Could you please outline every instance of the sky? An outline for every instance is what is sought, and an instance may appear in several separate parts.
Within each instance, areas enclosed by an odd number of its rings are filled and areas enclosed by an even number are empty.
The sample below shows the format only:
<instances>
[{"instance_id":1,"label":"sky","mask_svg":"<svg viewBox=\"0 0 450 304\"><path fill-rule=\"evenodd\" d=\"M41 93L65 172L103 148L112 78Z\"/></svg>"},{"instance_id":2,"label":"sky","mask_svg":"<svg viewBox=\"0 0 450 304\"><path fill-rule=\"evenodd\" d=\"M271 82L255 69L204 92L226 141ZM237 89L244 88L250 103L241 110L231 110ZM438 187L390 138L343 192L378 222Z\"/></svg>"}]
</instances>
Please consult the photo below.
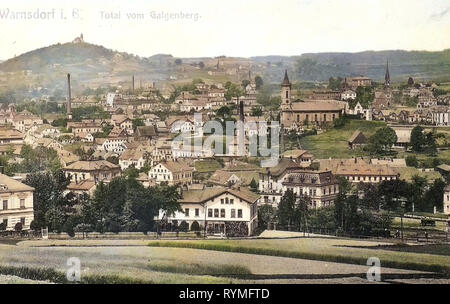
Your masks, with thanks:
<instances>
[{"instance_id":1,"label":"sky","mask_svg":"<svg viewBox=\"0 0 450 304\"><path fill-rule=\"evenodd\" d=\"M68 42L83 33L85 41L145 57L157 54L171 54L176 57L208 57L224 55L245 57L271 55L298 55L311 52L356 52L368 50L391 50L395 49L436 51L450 48L450 0L280 0L276 1L260 0L228 0L224 1L208 0L100 0L54 1L2 0L0 4L0 59L4 60L29 51L57 43Z\"/></svg>"}]
</instances>

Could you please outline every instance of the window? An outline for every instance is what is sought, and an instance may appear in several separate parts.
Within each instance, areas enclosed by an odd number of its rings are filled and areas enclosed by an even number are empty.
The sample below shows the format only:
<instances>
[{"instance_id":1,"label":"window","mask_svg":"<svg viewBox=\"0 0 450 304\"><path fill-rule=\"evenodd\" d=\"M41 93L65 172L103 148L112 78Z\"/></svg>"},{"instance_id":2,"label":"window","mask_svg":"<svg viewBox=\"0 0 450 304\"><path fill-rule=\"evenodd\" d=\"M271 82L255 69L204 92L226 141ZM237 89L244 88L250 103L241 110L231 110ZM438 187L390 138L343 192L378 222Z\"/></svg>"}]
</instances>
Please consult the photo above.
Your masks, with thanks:
<instances>
[{"instance_id":1,"label":"window","mask_svg":"<svg viewBox=\"0 0 450 304\"><path fill-rule=\"evenodd\" d=\"M289 98L289 91L286 91L286 99Z\"/></svg>"},{"instance_id":2,"label":"window","mask_svg":"<svg viewBox=\"0 0 450 304\"><path fill-rule=\"evenodd\" d=\"M215 218L219 217L219 209L214 209L214 217L217 217Z\"/></svg>"},{"instance_id":3,"label":"window","mask_svg":"<svg viewBox=\"0 0 450 304\"><path fill-rule=\"evenodd\" d=\"M242 213L242 209L238 209L238 218L242 218L243 217Z\"/></svg>"},{"instance_id":4,"label":"window","mask_svg":"<svg viewBox=\"0 0 450 304\"><path fill-rule=\"evenodd\" d=\"M185 211L185 216L188 217L189 215L189 208L186 208Z\"/></svg>"},{"instance_id":5,"label":"window","mask_svg":"<svg viewBox=\"0 0 450 304\"><path fill-rule=\"evenodd\" d=\"M221 199L221 204L224 204L224 199Z\"/></svg>"},{"instance_id":6,"label":"window","mask_svg":"<svg viewBox=\"0 0 450 304\"><path fill-rule=\"evenodd\" d=\"M323 115L323 120L326 121L326 114Z\"/></svg>"},{"instance_id":7,"label":"window","mask_svg":"<svg viewBox=\"0 0 450 304\"><path fill-rule=\"evenodd\" d=\"M25 209L25 199L20 199L20 209Z\"/></svg>"},{"instance_id":8,"label":"window","mask_svg":"<svg viewBox=\"0 0 450 304\"><path fill-rule=\"evenodd\" d=\"M3 219L3 223L6 228L8 225L8 219Z\"/></svg>"},{"instance_id":9,"label":"window","mask_svg":"<svg viewBox=\"0 0 450 304\"><path fill-rule=\"evenodd\" d=\"M25 224L25 217L21 217L20 221L23 227Z\"/></svg>"},{"instance_id":10,"label":"window","mask_svg":"<svg viewBox=\"0 0 450 304\"><path fill-rule=\"evenodd\" d=\"M199 210L197 207L195 210L195 216L198 217L199 215Z\"/></svg>"},{"instance_id":11,"label":"window","mask_svg":"<svg viewBox=\"0 0 450 304\"><path fill-rule=\"evenodd\" d=\"M234 204L234 199L230 199L230 204Z\"/></svg>"},{"instance_id":12,"label":"window","mask_svg":"<svg viewBox=\"0 0 450 304\"><path fill-rule=\"evenodd\" d=\"M213 217L213 213L212 212L213 210L212 209L208 209L208 217Z\"/></svg>"},{"instance_id":13,"label":"window","mask_svg":"<svg viewBox=\"0 0 450 304\"><path fill-rule=\"evenodd\" d=\"M221 209L220 212L220 216L221 218L225 218L225 209Z\"/></svg>"},{"instance_id":14,"label":"window","mask_svg":"<svg viewBox=\"0 0 450 304\"><path fill-rule=\"evenodd\" d=\"M227 197L225 200L226 205L227 204L229 204L229 199Z\"/></svg>"},{"instance_id":15,"label":"window","mask_svg":"<svg viewBox=\"0 0 450 304\"><path fill-rule=\"evenodd\" d=\"M3 210L7 210L8 208L8 200L3 200Z\"/></svg>"},{"instance_id":16,"label":"window","mask_svg":"<svg viewBox=\"0 0 450 304\"><path fill-rule=\"evenodd\" d=\"M235 209L231 209L231 218L235 218L236 216L236 210Z\"/></svg>"}]
</instances>

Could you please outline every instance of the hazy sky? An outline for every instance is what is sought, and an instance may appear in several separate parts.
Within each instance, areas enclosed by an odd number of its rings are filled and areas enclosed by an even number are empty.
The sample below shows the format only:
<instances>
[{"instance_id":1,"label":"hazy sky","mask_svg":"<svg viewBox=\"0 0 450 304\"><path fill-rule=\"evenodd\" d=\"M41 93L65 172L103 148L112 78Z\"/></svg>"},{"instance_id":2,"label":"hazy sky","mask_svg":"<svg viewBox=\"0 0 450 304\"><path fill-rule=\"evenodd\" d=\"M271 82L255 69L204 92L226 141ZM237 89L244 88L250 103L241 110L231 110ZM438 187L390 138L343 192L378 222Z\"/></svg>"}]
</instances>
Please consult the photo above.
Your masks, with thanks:
<instances>
[{"instance_id":1,"label":"hazy sky","mask_svg":"<svg viewBox=\"0 0 450 304\"><path fill-rule=\"evenodd\" d=\"M121 0L97 1L91 0L51 1L3 0L0 4L0 59L6 59L37 48L70 41L82 32L86 41L110 48L143 56L164 53L180 57L218 56L297 55L308 52L324 52L398 49L415 50L441 50L450 47L450 0L280 0L276 1L258 0L228 0L224 1L204 0ZM110 12L120 13L120 19L108 19ZM129 13L142 14L135 19L128 17ZM17 15L16 11L27 13Z\"/></svg>"}]
</instances>

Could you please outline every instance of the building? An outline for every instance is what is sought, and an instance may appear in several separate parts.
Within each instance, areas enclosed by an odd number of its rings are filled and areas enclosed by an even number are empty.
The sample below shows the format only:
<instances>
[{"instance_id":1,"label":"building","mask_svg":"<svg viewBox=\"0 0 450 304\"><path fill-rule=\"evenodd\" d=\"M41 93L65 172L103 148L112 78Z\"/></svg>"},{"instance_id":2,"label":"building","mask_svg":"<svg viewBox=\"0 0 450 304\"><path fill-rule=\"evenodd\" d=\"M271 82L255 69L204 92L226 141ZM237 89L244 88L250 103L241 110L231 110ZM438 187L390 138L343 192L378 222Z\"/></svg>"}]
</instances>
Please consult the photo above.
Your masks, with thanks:
<instances>
[{"instance_id":1,"label":"building","mask_svg":"<svg viewBox=\"0 0 450 304\"><path fill-rule=\"evenodd\" d=\"M366 136L360 131L358 130L353 133L348 142L350 149L354 150L352 149L360 148L366 145L367 140Z\"/></svg>"},{"instance_id":2,"label":"building","mask_svg":"<svg viewBox=\"0 0 450 304\"><path fill-rule=\"evenodd\" d=\"M301 150L297 149L295 150L291 150L285 151L282 155L283 158L290 159L299 164L306 167L310 165L314 159L314 156L306 150Z\"/></svg>"},{"instance_id":3,"label":"building","mask_svg":"<svg viewBox=\"0 0 450 304\"><path fill-rule=\"evenodd\" d=\"M24 138L24 137L23 133L17 130L8 128L0 128L0 145L19 144L23 144Z\"/></svg>"},{"instance_id":4,"label":"building","mask_svg":"<svg viewBox=\"0 0 450 304\"><path fill-rule=\"evenodd\" d=\"M234 185L240 183L240 179L235 173L228 171L220 170L216 170L213 175L209 178L207 182L211 184L220 186L229 187Z\"/></svg>"},{"instance_id":5,"label":"building","mask_svg":"<svg viewBox=\"0 0 450 304\"><path fill-rule=\"evenodd\" d=\"M125 170L131 166L139 170L145 165L145 152L141 149L128 149L124 151L124 152L119 158L119 165L121 169L121 170Z\"/></svg>"},{"instance_id":6,"label":"building","mask_svg":"<svg viewBox=\"0 0 450 304\"><path fill-rule=\"evenodd\" d=\"M157 184L165 182L169 185L179 185L186 186L192 184L193 168L189 167L184 161L179 160L177 161L165 161L158 164L152 167L149 171L148 175L150 179L155 179Z\"/></svg>"},{"instance_id":7,"label":"building","mask_svg":"<svg viewBox=\"0 0 450 304\"><path fill-rule=\"evenodd\" d=\"M444 192L444 196L443 200L444 206L444 213L448 215L450 215L450 185L449 185L445 187Z\"/></svg>"},{"instance_id":8,"label":"building","mask_svg":"<svg viewBox=\"0 0 450 304\"><path fill-rule=\"evenodd\" d=\"M291 97L291 88L292 86L290 82L286 70L282 86L282 91L281 120L281 124L285 130L292 130L299 129L300 126L307 125L311 123L316 125L323 124L329 124L333 122L344 114L346 103L336 100L313 100L307 101L299 100L293 101Z\"/></svg>"},{"instance_id":9,"label":"building","mask_svg":"<svg viewBox=\"0 0 450 304\"><path fill-rule=\"evenodd\" d=\"M293 190L297 196L304 195L311 197L311 208L318 208L332 204L339 193L338 183L334 176L330 170L314 171L305 169L292 160L283 158L276 167L269 168L260 173L259 190L262 196L261 202L277 206L287 190Z\"/></svg>"},{"instance_id":10,"label":"building","mask_svg":"<svg viewBox=\"0 0 450 304\"><path fill-rule=\"evenodd\" d=\"M8 231L15 230L17 224L20 223L22 227L22 230L30 230L30 225L34 218L33 203L33 196L34 188L33 188L18 181L3 174L0 174L0 198L2 202L0 205L0 224L2 223Z\"/></svg>"},{"instance_id":11,"label":"building","mask_svg":"<svg viewBox=\"0 0 450 304\"><path fill-rule=\"evenodd\" d=\"M257 210L258 206L257 202L261 196L243 188L235 188L214 187L197 190L192 190L184 191L180 202L183 212L177 212L172 216L167 217L168 221L175 222L179 225L186 223L189 229L195 231L200 231L206 228L206 232L210 234L223 233L227 236L232 237L242 237L252 235L257 225ZM160 219L165 218L164 214L160 212Z\"/></svg>"},{"instance_id":12,"label":"building","mask_svg":"<svg viewBox=\"0 0 450 304\"><path fill-rule=\"evenodd\" d=\"M355 100L357 97L357 93L354 91L349 89L342 91L340 98L341 96L341 100L346 100L344 101L351 100Z\"/></svg>"},{"instance_id":13,"label":"building","mask_svg":"<svg viewBox=\"0 0 450 304\"><path fill-rule=\"evenodd\" d=\"M320 170L330 170L336 177L343 177L353 183L369 183L376 184L385 181L396 180L399 178L399 174L389 166L385 165L379 165L371 164L362 159L355 158L353 159L348 159L320 160Z\"/></svg>"},{"instance_id":14,"label":"building","mask_svg":"<svg viewBox=\"0 0 450 304\"><path fill-rule=\"evenodd\" d=\"M101 182L110 182L113 178L121 176L121 170L119 166L109 162L105 160L95 160L93 161L77 161L63 168L66 176L68 178L73 182L77 183L86 180L91 180L96 183Z\"/></svg>"},{"instance_id":15,"label":"building","mask_svg":"<svg viewBox=\"0 0 450 304\"><path fill-rule=\"evenodd\" d=\"M359 87L369 87L372 85L372 81L369 77L359 76L360 77L345 78L344 86L353 90L355 90Z\"/></svg>"},{"instance_id":16,"label":"building","mask_svg":"<svg viewBox=\"0 0 450 304\"><path fill-rule=\"evenodd\" d=\"M340 100L341 98L341 92L337 90L324 90L322 91L313 91L313 93L311 97L312 100Z\"/></svg>"}]
</instances>

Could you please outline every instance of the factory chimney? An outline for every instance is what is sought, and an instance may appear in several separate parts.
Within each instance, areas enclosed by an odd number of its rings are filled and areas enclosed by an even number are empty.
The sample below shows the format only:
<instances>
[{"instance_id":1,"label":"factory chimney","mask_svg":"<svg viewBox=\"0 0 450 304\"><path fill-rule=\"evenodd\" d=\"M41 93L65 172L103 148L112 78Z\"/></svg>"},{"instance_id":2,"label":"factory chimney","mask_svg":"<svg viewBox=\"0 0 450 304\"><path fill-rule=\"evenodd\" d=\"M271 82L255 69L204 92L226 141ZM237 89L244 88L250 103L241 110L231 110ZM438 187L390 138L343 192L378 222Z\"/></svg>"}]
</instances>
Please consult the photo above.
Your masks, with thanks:
<instances>
[{"instance_id":1,"label":"factory chimney","mask_svg":"<svg viewBox=\"0 0 450 304\"><path fill-rule=\"evenodd\" d=\"M67 74L68 88L67 105L66 114L67 112L67 119L70 120L72 119L71 106L71 81L70 74Z\"/></svg>"}]
</instances>

